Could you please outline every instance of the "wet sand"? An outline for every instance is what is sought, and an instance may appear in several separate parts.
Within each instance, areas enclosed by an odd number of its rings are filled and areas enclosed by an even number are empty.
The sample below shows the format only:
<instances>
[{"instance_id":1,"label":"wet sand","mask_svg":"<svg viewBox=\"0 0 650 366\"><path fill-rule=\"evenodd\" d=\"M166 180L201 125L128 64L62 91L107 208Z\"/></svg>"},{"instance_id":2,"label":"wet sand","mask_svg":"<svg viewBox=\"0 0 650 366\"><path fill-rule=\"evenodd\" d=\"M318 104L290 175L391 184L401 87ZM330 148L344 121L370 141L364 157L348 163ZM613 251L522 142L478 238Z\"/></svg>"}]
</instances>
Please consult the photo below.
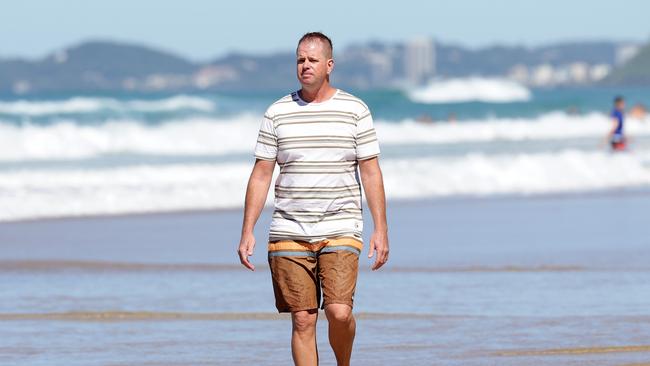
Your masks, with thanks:
<instances>
[{"instance_id":1,"label":"wet sand","mask_svg":"<svg viewBox=\"0 0 650 366\"><path fill-rule=\"evenodd\" d=\"M358 327L352 364L364 365L648 365L650 359L650 227L646 224L650 199L646 194L607 193L602 195L442 200L390 204L391 263L378 272L371 271L366 247L362 256L355 306ZM238 263L235 252L241 219L240 210L27 221L0 225L0 365L288 365L291 361L289 348L290 324L288 315L275 312L263 243L270 212L265 211L257 227L256 272L245 271ZM322 310L319 315L318 334L322 365L335 365L327 340L327 323Z\"/></svg>"}]
</instances>

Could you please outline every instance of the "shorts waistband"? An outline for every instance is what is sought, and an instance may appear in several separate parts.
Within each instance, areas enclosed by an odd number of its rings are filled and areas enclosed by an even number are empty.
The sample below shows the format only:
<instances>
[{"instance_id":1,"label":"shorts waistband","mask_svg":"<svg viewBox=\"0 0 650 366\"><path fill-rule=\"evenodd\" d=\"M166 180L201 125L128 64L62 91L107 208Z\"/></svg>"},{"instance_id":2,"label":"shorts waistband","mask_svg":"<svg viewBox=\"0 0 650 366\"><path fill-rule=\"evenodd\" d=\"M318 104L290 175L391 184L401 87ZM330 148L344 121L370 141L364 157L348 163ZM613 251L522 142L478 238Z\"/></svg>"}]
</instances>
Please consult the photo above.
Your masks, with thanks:
<instances>
[{"instance_id":1,"label":"shorts waistband","mask_svg":"<svg viewBox=\"0 0 650 366\"><path fill-rule=\"evenodd\" d=\"M268 252L269 256L316 256L321 253L326 252L331 252L341 250L345 250L350 251L356 254L360 254L363 246L362 242L354 238L348 237L342 237L340 238L326 239L322 241L314 243L296 240L283 240L271 242L268 243Z\"/></svg>"}]
</instances>

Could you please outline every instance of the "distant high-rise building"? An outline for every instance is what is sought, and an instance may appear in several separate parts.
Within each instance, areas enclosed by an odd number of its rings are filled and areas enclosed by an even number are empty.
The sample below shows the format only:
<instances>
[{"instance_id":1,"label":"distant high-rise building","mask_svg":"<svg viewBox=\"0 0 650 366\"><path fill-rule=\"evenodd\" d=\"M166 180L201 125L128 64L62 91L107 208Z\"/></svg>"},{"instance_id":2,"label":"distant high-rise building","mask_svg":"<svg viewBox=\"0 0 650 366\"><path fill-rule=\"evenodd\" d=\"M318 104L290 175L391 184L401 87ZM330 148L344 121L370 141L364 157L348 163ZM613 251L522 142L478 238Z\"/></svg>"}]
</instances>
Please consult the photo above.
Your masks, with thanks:
<instances>
[{"instance_id":1,"label":"distant high-rise building","mask_svg":"<svg viewBox=\"0 0 650 366\"><path fill-rule=\"evenodd\" d=\"M532 84L538 86L546 86L550 85L554 82L554 78L555 68L550 64L542 64L537 66L533 69L532 78Z\"/></svg>"},{"instance_id":2,"label":"distant high-rise building","mask_svg":"<svg viewBox=\"0 0 650 366\"><path fill-rule=\"evenodd\" d=\"M636 56L640 49L640 46L635 44L624 44L626 45L619 46L616 51L616 65L621 65L625 63L631 59Z\"/></svg>"},{"instance_id":3,"label":"distant high-rise building","mask_svg":"<svg viewBox=\"0 0 650 366\"><path fill-rule=\"evenodd\" d=\"M589 81L589 65L584 62L573 62L568 67L570 79L573 83L584 83Z\"/></svg>"},{"instance_id":4,"label":"distant high-rise building","mask_svg":"<svg viewBox=\"0 0 650 366\"><path fill-rule=\"evenodd\" d=\"M404 59L406 76L409 82L413 84L422 84L434 76L435 72L435 47L434 40L430 37L418 37L406 42Z\"/></svg>"},{"instance_id":5,"label":"distant high-rise building","mask_svg":"<svg viewBox=\"0 0 650 366\"><path fill-rule=\"evenodd\" d=\"M392 60L390 54L377 52L369 52L366 57L368 62L370 66L370 75L371 81L373 85L383 85L387 84L392 74L393 68Z\"/></svg>"},{"instance_id":6,"label":"distant high-rise building","mask_svg":"<svg viewBox=\"0 0 650 366\"><path fill-rule=\"evenodd\" d=\"M597 64L592 66L589 71L590 77L592 81L599 81L603 79L609 74L611 70L611 66L607 64L601 63L602 64Z\"/></svg>"},{"instance_id":7,"label":"distant high-rise building","mask_svg":"<svg viewBox=\"0 0 650 366\"><path fill-rule=\"evenodd\" d=\"M509 78L523 84L527 84L529 81L529 71L527 66L523 64L515 64L510 70L508 74L508 78Z\"/></svg>"}]
</instances>

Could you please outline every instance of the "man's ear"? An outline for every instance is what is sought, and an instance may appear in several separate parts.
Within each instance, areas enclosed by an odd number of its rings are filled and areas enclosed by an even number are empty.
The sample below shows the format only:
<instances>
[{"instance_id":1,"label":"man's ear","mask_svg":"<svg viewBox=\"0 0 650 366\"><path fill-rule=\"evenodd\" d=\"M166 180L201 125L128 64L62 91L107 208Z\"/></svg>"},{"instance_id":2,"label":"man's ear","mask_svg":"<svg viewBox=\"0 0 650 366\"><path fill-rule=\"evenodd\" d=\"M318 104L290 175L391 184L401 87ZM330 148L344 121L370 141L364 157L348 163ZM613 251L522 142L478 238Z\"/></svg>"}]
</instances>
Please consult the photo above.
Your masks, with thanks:
<instances>
[{"instance_id":1,"label":"man's ear","mask_svg":"<svg viewBox=\"0 0 650 366\"><path fill-rule=\"evenodd\" d=\"M329 59L327 62L328 68L327 74L329 75L333 69L334 67L334 61L333 59Z\"/></svg>"}]
</instances>

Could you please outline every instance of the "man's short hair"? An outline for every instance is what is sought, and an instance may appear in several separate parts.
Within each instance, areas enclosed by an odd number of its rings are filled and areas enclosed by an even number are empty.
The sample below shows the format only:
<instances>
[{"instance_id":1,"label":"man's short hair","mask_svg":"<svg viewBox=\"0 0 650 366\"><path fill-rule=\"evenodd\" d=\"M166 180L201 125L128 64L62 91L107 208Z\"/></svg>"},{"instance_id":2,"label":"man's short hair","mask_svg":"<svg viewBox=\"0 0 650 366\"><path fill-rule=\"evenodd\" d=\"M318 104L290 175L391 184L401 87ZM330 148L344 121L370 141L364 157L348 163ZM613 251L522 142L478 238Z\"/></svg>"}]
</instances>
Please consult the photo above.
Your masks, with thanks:
<instances>
[{"instance_id":1,"label":"man's short hair","mask_svg":"<svg viewBox=\"0 0 650 366\"><path fill-rule=\"evenodd\" d=\"M624 100L623 96L619 96L621 95L617 96L616 96L614 100L614 103L617 104L624 101Z\"/></svg>"},{"instance_id":2,"label":"man's short hair","mask_svg":"<svg viewBox=\"0 0 650 366\"><path fill-rule=\"evenodd\" d=\"M330 58L332 58L333 52L333 47L331 39L327 36L321 32L308 32L303 35L300 39L298 43L298 48L301 43L305 41L317 39L321 41L325 46L326 55Z\"/></svg>"}]
</instances>

